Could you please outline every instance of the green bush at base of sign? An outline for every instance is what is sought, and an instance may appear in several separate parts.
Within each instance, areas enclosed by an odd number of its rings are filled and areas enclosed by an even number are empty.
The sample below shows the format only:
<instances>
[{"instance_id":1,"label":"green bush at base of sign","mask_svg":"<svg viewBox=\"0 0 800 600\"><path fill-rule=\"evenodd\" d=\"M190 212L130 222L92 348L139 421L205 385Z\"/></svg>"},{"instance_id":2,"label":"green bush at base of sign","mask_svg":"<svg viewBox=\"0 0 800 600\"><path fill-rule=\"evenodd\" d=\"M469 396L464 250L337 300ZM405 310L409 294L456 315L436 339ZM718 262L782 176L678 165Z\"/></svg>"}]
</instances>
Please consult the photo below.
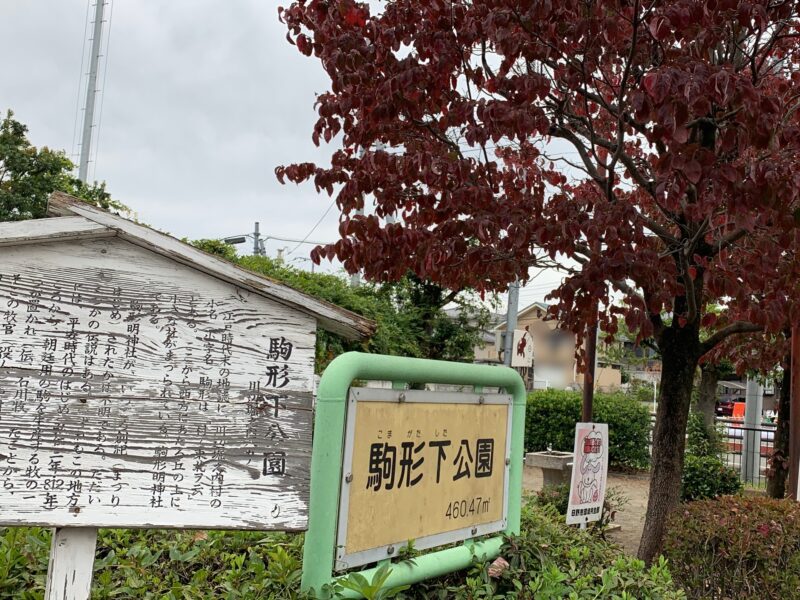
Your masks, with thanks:
<instances>
[{"instance_id":1,"label":"green bush at base of sign","mask_svg":"<svg viewBox=\"0 0 800 600\"><path fill-rule=\"evenodd\" d=\"M295 600L303 598L299 590L303 535L248 532L139 530L101 530L98 542L92 599L131 598L154 598L170 600L253 599ZM523 508L521 535L508 540L501 555L509 564L503 571L481 562L470 569L418 584L404 591L376 597L405 599L478 598L493 600L512 598L565 598L574 592L577 597L630 597L642 600L677 600L686 597L674 585L664 561L646 569L642 562L624 554L618 547L590 533L563 524L563 518L551 507L542 507L529 500ZM0 529L0 600L40 600L43 594L50 534L47 530L35 528Z\"/></svg>"},{"instance_id":2,"label":"green bush at base of sign","mask_svg":"<svg viewBox=\"0 0 800 600\"><path fill-rule=\"evenodd\" d=\"M603 508L600 519L589 524L593 532L603 536L614 519L617 512L628 503L628 498L617 487L607 487ZM570 485L565 483L557 485L548 485L533 495L533 502L540 506L553 506L559 515L566 516L569 500Z\"/></svg>"},{"instance_id":3,"label":"green bush at base of sign","mask_svg":"<svg viewBox=\"0 0 800 600\"><path fill-rule=\"evenodd\" d=\"M633 396L620 393L610 394L597 393L594 398L594 422L607 423L609 427L609 464L611 468L641 470L649 467L649 444L650 414L648 408ZM572 452L574 444L575 425L581 418L581 396L579 392L556 390L542 390L529 393L526 413L525 452L543 451L548 449Z\"/></svg>"},{"instance_id":4,"label":"green bush at base of sign","mask_svg":"<svg viewBox=\"0 0 800 600\"><path fill-rule=\"evenodd\" d=\"M800 587L800 505L790 500L779 500L763 497L724 496L711 500L703 500L685 504L670 519L663 551L669 560L676 582L684 585L689 598L717 600L728 598L784 599L797 598Z\"/></svg>"},{"instance_id":5,"label":"green bush at base of sign","mask_svg":"<svg viewBox=\"0 0 800 600\"><path fill-rule=\"evenodd\" d=\"M462 572L414 586L405 597L410 599L437 598L479 598L489 600L511 599L616 598L635 598L639 600L677 600L686 598L685 593L673 584L666 562L660 559L650 568L645 567L644 563L626 554L617 546L586 530L565 525L563 518L553 506L540 506L532 498L523 506L521 535L509 539L500 554L509 565L498 575L489 564L477 564L467 573Z\"/></svg>"}]
</instances>

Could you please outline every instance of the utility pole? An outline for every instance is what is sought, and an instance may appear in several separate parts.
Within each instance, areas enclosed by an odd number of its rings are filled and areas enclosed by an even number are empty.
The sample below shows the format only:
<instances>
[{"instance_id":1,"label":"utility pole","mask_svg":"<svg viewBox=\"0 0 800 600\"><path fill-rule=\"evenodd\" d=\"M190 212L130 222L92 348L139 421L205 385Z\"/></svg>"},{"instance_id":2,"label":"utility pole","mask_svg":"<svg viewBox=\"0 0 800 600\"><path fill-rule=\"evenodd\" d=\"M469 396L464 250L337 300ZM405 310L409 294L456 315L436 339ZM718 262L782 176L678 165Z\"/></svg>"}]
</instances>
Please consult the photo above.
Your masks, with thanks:
<instances>
[{"instance_id":1,"label":"utility pole","mask_svg":"<svg viewBox=\"0 0 800 600\"><path fill-rule=\"evenodd\" d=\"M95 103L97 91L97 75L101 44L105 0L96 0L90 63L87 86L85 110L84 114L79 165L79 178L83 183L87 181L89 159L90 155Z\"/></svg>"},{"instance_id":2,"label":"utility pole","mask_svg":"<svg viewBox=\"0 0 800 600\"><path fill-rule=\"evenodd\" d=\"M255 222L253 237L253 256L261 256L260 238L261 240L260 235L259 222Z\"/></svg>"},{"instance_id":3,"label":"utility pole","mask_svg":"<svg viewBox=\"0 0 800 600\"><path fill-rule=\"evenodd\" d=\"M593 406L593 400L596 366L596 360L597 354L596 350L598 333L597 320L595 319L594 323L587 326L585 343L586 347L585 360L585 369L583 391L582 414L582 422L588 423L592 422Z\"/></svg>"},{"instance_id":4,"label":"utility pole","mask_svg":"<svg viewBox=\"0 0 800 600\"><path fill-rule=\"evenodd\" d=\"M514 332L517 326L517 319L519 303L519 281L517 278L513 283L509 285L505 336L504 343L504 355L503 359L504 365L510 367L514 350L513 345L513 340Z\"/></svg>"},{"instance_id":5,"label":"utility pole","mask_svg":"<svg viewBox=\"0 0 800 600\"><path fill-rule=\"evenodd\" d=\"M761 421L763 402L763 388L755 378L748 377L746 385L746 397L744 425L742 430L743 438L740 468L741 477L744 481L752 483L757 482L760 466L761 432L756 430L761 427Z\"/></svg>"},{"instance_id":6,"label":"utility pole","mask_svg":"<svg viewBox=\"0 0 800 600\"><path fill-rule=\"evenodd\" d=\"M350 283L351 287L359 287L361 282L361 275L360 271L356 271L355 273L351 274L350 279ZM356 215L364 215L364 211L363 208L356 211Z\"/></svg>"}]
</instances>

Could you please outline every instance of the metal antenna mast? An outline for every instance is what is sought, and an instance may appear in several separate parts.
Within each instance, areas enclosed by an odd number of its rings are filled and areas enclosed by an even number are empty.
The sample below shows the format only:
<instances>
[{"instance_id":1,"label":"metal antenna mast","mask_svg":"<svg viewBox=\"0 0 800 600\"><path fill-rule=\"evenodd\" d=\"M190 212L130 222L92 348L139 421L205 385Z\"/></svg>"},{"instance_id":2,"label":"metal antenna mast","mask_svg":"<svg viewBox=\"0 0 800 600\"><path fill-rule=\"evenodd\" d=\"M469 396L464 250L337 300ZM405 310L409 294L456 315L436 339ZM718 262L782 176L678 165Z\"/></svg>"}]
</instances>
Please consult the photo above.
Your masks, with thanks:
<instances>
[{"instance_id":1,"label":"metal antenna mast","mask_svg":"<svg viewBox=\"0 0 800 600\"><path fill-rule=\"evenodd\" d=\"M79 180L86 182L87 178L94 118L95 103L97 91L97 75L101 46L102 31L105 5L105 0L96 0L92 39L92 45L90 57L90 65L87 84L86 101L84 114L79 165Z\"/></svg>"}]
</instances>

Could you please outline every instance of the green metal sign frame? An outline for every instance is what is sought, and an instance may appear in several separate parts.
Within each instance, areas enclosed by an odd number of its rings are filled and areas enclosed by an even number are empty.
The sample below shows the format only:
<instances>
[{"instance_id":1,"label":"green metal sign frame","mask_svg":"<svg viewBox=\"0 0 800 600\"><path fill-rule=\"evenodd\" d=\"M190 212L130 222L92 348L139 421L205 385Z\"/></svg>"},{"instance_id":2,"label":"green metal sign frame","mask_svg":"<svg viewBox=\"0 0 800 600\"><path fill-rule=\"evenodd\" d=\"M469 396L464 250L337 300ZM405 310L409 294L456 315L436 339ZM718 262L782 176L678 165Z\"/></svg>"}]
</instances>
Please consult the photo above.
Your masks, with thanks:
<instances>
[{"instance_id":1,"label":"green metal sign frame","mask_svg":"<svg viewBox=\"0 0 800 600\"><path fill-rule=\"evenodd\" d=\"M524 384L518 373L510 368L350 352L337 357L324 372L318 388L312 454L309 525L305 540L301 590L319 592L324 585L333 583L338 577L333 576L348 392L354 380L391 381L396 388L408 383L429 383L473 386L477 393L484 387L499 387L513 396L511 443L511 461L509 473L507 524L504 534L519 534L520 523L526 395ZM475 559L488 560L498 556L504 537L499 535L477 542L469 540L457 546L425 554L412 560L394 563L386 587L408 585L469 567ZM370 581L377 568L359 572ZM345 597L359 597L351 592Z\"/></svg>"}]
</instances>

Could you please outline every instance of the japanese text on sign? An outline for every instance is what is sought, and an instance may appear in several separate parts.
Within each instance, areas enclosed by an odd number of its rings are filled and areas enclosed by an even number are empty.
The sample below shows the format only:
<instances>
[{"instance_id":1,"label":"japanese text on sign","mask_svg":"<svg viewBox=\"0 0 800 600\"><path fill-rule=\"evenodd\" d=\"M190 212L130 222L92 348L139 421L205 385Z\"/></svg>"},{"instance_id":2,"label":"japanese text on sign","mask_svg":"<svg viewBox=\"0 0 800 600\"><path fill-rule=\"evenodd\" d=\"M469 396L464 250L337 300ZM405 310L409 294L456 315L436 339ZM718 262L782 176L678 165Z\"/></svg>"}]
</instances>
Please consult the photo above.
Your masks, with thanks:
<instances>
[{"instance_id":1,"label":"japanese text on sign","mask_svg":"<svg viewBox=\"0 0 800 600\"><path fill-rule=\"evenodd\" d=\"M584 523L600 519L605 496L608 464L608 424L590 423L577 423L576 428L573 467L566 523L571 524Z\"/></svg>"},{"instance_id":2,"label":"japanese text on sign","mask_svg":"<svg viewBox=\"0 0 800 600\"><path fill-rule=\"evenodd\" d=\"M503 403L487 404L447 402L408 402L360 401L354 404L352 440L348 439L351 462L345 469L350 469L352 479L346 490L346 532L339 531L345 554L352 555L391 544L402 544L413 539L417 548L427 547L425 538L457 530L496 523L494 531L502 529L505 503L506 465L510 403ZM462 538L470 537L469 531Z\"/></svg>"},{"instance_id":3,"label":"japanese text on sign","mask_svg":"<svg viewBox=\"0 0 800 600\"><path fill-rule=\"evenodd\" d=\"M241 295L211 280L202 294L162 282L152 291L124 276L117 284L108 270L103 284L94 283L90 275L75 275L74 283L40 263L36 267L0 273L0 523L71 525L138 525L143 513L148 524L271 528L272 524L303 525L305 508L295 490L307 486L310 437L310 384L313 345L303 336L300 350L285 324L275 328L262 305L258 316ZM249 487L247 503L257 500L269 507L270 516L256 522L242 504Z\"/></svg>"}]
</instances>

